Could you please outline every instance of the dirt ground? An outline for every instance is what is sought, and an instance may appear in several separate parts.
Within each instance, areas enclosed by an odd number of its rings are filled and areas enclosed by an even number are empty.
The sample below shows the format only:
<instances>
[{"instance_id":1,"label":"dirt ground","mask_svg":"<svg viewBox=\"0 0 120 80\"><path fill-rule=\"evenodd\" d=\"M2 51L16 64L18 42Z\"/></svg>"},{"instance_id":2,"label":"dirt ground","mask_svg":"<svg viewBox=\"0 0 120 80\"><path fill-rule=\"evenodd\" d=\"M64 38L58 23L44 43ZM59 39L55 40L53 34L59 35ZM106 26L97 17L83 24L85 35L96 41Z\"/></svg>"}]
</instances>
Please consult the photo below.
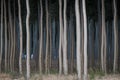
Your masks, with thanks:
<instances>
[{"instance_id":1,"label":"dirt ground","mask_svg":"<svg viewBox=\"0 0 120 80\"><path fill-rule=\"evenodd\" d=\"M30 80L77 80L77 76L75 75L70 75L66 76L62 75L63 76L55 75L45 75L41 76L37 74L36 74L32 76ZM120 75L108 75L104 76L103 77L101 76L96 76L95 79L91 79L94 80L120 80ZM23 77L16 78L16 79L10 76L11 75L4 74L0 74L0 80L25 80L25 78Z\"/></svg>"}]
</instances>

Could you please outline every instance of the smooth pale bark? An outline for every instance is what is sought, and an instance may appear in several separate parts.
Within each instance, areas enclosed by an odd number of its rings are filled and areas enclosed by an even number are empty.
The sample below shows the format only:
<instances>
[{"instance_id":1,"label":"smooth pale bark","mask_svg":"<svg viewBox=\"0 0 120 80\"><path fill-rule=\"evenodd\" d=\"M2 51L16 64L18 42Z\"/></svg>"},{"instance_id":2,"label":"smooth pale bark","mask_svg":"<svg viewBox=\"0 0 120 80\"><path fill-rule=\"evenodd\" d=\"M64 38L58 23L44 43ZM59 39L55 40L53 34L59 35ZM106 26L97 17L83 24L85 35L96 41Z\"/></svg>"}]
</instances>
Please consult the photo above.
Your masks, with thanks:
<instances>
[{"instance_id":1,"label":"smooth pale bark","mask_svg":"<svg viewBox=\"0 0 120 80\"><path fill-rule=\"evenodd\" d=\"M43 9L42 0L40 0L41 13L40 18L40 28L39 26L40 30L39 33L40 37L39 41L40 40L39 44L40 42L39 47L40 45L39 50L39 71L41 75L42 73L42 54L43 50L42 52L43 47L42 49L43 45Z\"/></svg>"},{"instance_id":2,"label":"smooth pale bark","mask_svg":"<svg viewBox=\"0 0 120 80\"><path fill-rule=\"evenodd\" d=\"M103 39L103 21L102 21L102 31L101 31L102 35L101 35L101 69L102 69L102 71L104 71L104 64L103 64L103 41L105 40ZM103 12L102 13L103 14ZM103 16L102 17L103 18ZM103 11L103 10L102 10ZM103 20L103 19L102 20Z\"/></svg>"},{"instance_id":3,"label":"smooth pale bark","mask_svg":"<svg viewBox=\"0 0 120 80\"><path fill-rule=\"evenodd\" d=\"M0 54L0 73L1 71L1 66L2 60L3 48L3 0L1 0L1 43L0 47L1 45L0 49L1 47Z\"/></svg>"},{"instance_id":4,"label":"smooth pale bark","mask_svg":"<svg viewBox=\"0 0 120 80\"><path fill-rule=\"evenodd\" d=\"M59 22L60 26L60 30L59 43L59 73L61 76L62 72L62 30L63 24L62 19L63 21L62 16L62 0L59 0L59 18L60 24Z\"/></svg>"},{"instance_id":5,"label":"smooth pale bark","mask_svg":"<svg viewBox=\"0 0 120 80\"><path fill-rule=\"evenodd\" d=\"M76 56L77 60L76 58L77 66L77 68L78 80L81 80L82 79L81 68L81 60L80 47L81 43L80 45L80 13L79 4L79 0L75 0L75 8L76 22L76 39L77 37L76 42Z\"/></svg>"},{"instance_id":6,"label":"smooth pale bark","mask_svg":"<svg viewBox=\"0 0 120 80\"><path fill-rule=\"evenodd\" d=\"M22 37L23 39L22 34L22 24L21 11L21 5L20 1L22 0L18 0L18 8L19 20L19 24L20 36L20 47L19 60L19 73L22 74L22 54L23 50L22 43L23 45Z\"/></svg>"},{"instance_id":7,"label":"smooth pale bark","mask_svg":"<svg viewBox=\"0 0 120 80\"><path fill-rule=\"evenodd\" d=\"M63 46L64 44L63 51L63 66L64 74L67 75L68 73L68 69L67 56L67 18L66 13L67 15L66 11L67 7L67 0L64 0L64 29L63 33L64 35L63 34L64 38L63 36L64 40L63 44L64 42Z\"/></svg>"},{"instance_id":8,"label":"smooth pale bark","mask_svg":"<svg viewBox=\"0 0 120 80\"><path fill-rule=\"evenodd\" d=\"M26 5L27 11L26 24L26 32L27 36L26 43L26 47L27 55L26 64L27 76L26 74L27 80L31 79L30 78L30 34L29 23L30 13L29 0L26 0Z\"/></svg>"},{"instance_id":9,"label":"smooth pale bark","mask_svg":"<svg viewBox=\"0 0 120 80\"><path fill-rule=\"evenodd\" d=\"M49 69L48 68L48 56L49 44L49 39L48 41L49 37L48 34L49 36L48 30L49 26L48 28L48 0L45 0L46 6L46 49L45 62L45 71L47 74Z\"/></svg>"},{"instance_id":10,"label":"smooth pale bark","mask_svg":"<svg viewBox=\"0 0 120 80\"><path fill-rule=\"evenodd\" d=\"M101 32L102 35L101 40L102 38L101 47L101 65L102 71L106 73L106 34L105 21L105 6L104 8L105 4L104 6L104 0L102 0L102 34Z\"/></svg>"},{"instance_id":11,"label":"smooth pale bark","mask_svg":"<svg viewBox=\"0 0 120 80\"><path fill-rule=\"evenodd\" d=\"M4 15L5 13L4 17L5 29L5 63L4 61L5 65L5 71L7 71L7 54L8 48L7 45L8 47L7 42L8 38L7 37L7 33L8 35L7 30L7 21L6 8L6 4L5 0L4 1Z\"/></svg>"},{"instance_id":12,"label":"smooth pale bark","mask_svg":"<svg viewBox=\"0 0 120 80\"><path fill-rule=\"evenodd\" d=\"M83 9L83 13L84 27L84 80L88 80L88 74L87 65L88 67L87 62L87 18L86 11L86 7L85 3L86 5L85 0L82 0L82 9L83 7L82 11Z\"/></svg>"},{"instance_id":13,"label":"smooth pale bark","mask_svg":"<svg viewBox=\"0 0 120 80\"><path fill-rule=\"evenodd\" d=\"M113 70L114 74L116 72L118 67L118 62L117 64L118 60L117 62L118 58L118 31L116 30L118 30L117 26L118 28L117 23L117 5L116 1L118 0L113 0L114 12L114 59Z\"/></svg>"}]
</instances>

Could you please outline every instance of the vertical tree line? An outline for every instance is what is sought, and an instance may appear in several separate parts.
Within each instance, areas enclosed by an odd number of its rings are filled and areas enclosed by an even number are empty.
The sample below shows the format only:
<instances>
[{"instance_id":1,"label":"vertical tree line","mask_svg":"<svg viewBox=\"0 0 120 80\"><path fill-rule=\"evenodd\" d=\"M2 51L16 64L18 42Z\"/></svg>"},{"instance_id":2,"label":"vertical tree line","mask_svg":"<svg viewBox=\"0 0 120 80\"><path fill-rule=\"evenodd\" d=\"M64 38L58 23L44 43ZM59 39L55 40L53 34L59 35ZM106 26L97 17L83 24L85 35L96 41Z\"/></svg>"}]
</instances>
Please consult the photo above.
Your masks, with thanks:
<instances>
[{"instance_id":1,"label":"vertical tree line","mask_svg":"<svg viewBox=\"0 0 120 80\"><path fill-rule=\"evenodd\" d=\"M118 19L119 21L117 6L117 0L113 0L113 9L113 14L108 16L106 15L107 11L106 4L107 0L98 0L94 3L91 3L94 1L82 0L56 0L57 1L51 0L38 0L33 3L32 0L26 0L26 2L23 0L8 0L10 1L5 0L1 0L0 5L1 3L0 12L0 73L5 72L5 73L10 72L19 72L20 75L23 75L26 70L26 80L30 80L30 73L38 70L40 75L47 74L54 72L58 73L60 75L64 74L65 75L76 73L79 80L88 80L89 76L88 75L92 68L93 72L98 69L103 73L107 74L110 67L108 66L112 66L112 70L115 74L118 70L119 56L119 41L118 43L119 37L118 28L119 24ZM108 31L110 31L110 28L113 28L113 41L114 46L112 47L113 53L108 50L107 46L112 43L107 42L109 37L110 37ZM110 21L114 23L108 29L108 26ZM92 6L97 6L97 10L92 10ZM35 7L36 4L41 6ZM109 1L108 4L112 4ZM111 60L114 63L110 63ZM111 15L113 18L110 19ZM89 5L93 4L95 5Z\"/></svg>"}]
</instances>

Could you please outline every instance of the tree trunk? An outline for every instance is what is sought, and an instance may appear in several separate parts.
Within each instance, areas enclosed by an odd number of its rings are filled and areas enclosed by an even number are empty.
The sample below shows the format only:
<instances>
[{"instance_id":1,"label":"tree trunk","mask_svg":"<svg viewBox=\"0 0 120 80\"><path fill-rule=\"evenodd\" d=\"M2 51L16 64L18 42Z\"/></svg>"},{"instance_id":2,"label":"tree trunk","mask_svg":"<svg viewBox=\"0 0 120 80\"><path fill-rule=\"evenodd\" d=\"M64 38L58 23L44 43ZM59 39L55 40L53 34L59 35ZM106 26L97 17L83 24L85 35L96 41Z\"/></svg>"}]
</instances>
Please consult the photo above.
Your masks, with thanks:
<instances>
[{"instance_id":1,"label":"tree trunk","mask_svg":"<svg viewBox=\"0 0 120 80\"><path fill-rule=\"evenodd\" d=\"M82 0L82 7L83 9L82 8L83 12L84 26L84 80L88 80L88 76L87 63L87 20L86 11L86 7L85 3L86 5L85 0Z\"/></svg>"},{"instance_id":2,"label":"tree trunk","mask_svg":"<svg viewBox=\"0 0 120 80\"><path fill-rule=\"evenodd\" d=\"M89 58L90 64L90 69L93 69L94 67L94 24L95 24L94 20L90 20L90 26L88 27L89 33L89 50L90 60Z\"/></svg>"},{"instance_id":3,"label":"tree trunk","mask_svg":"<svg viewBox=\"0 0 120 80\"><path fill-rule=\"evenodd\" d=\"M81 80L82 78L81 69L82 71L81 66L81 60L80 47L81 43L80 45L80 13L79 4L79 0L75 0L75 8L76 22L76 39L77 37L76 42L76 56L77 60L76 58L77 64L77 68L78 80Z\"/></svg>"},{"instance_id":4,"label":"tree trunk","mask_svg":"<svg viewBox=\"0 0 120 80\"><path fill-rule=\"evenodd\" d=\"M9 20L10 26L9 24L10 30L10 34L11 32L10 37L10 44L11 42L10 49L10 71L13 72L13 65L12 61L13 55L13 29L12 31L13 27L12 22L13 24L12 20L11 9L11 5L10 0L8 2L8 8Z\"/></svg>"},{"instance_id":5,"label":"tree trunk","mask_svg":"<svg viewBox=\"0 0 120 80\"><path fill-rule=\"evenodd\" d=\"M44 0L46 1L46 33L47 31L46 36L46 50L45 63L45 73L48 73L48 56L49 44L49 39L48 41L49 37L48 34L49 36L48 30L49 26L48 28L48 0Z\"/></svg>"},{"instance_id":6,"label":"tree trunk","mask_svg":"<svg viewBox=\"0 0 120 80\"><path fill-rule=\"evenodd\" d=\"M10 22L8 22L8 34L9 38L8 43L8 50L7 55L8 53L7 58L7 72L10 68L10 55L11 47L10 49L11 45L10 47L11 43L11 39L10 41L11 37L10 34L11 36L10 26L9 28Z\"/></svg>"},{"instance_id":7,"label":"tree trunk","mask_svg":"<svg viewBox=\"0 0 120 80\"><path fill-rule=\"evenodd\" d=\"M39 71L41 75L42 73L42 54L43 50L42 52L43 48L43 11L42 0L40 0L41 9L40 22L40 28L39 26L40 30L39 33L40 37L40 39L39 39L40 41L39 44L40 42L39 47L40 45L39 49L40 47L39 52Z\"/></svg>"},{"instance_id":8,"label":"tree trunk","mask_svg":"<svg viewBox=\"0 0 120 80\"><path fill-rule=\"evenodd\" d=\"M15 10L15 0L14 1L14 5L13 5L14 7L14 20L13 24L14 22L13 29L13 56L12 60L13 64L13 71L15 71L15 51L16 39L15 41L16 33L15 31L16 27L16 23L15 25L16 20L16 16L15 15L16 15Z\"/></svg>"},{"instance_id":9,"label":"tree trunk","mask_svg":"<svg viewBox=\"0 0 120 80\"><path fill-rule=\"evenodd\" d=\"M118 31L116 30L118 30L117 26L118 28L117 23L117 5L116 7L117 3L117 0L113 0L114 12L114 59L113 72L115 73L116 72L118 67L118 62L117 64L118 60L117 62L118 58Z\"/></svg>"},{"instance_id":10,"label":"tree trunk","mask_svg":"<svg viewBox=\"0 0 120 80\"><path fill-rule=\"evenodd\" d=\"M0 73L1 71L1 64L2 66L1 62L2 64L2 60L3 48L3 0L1 0L1 44L0 57Z\"/></svg>"},{"instance_id":11,"label":"tree trunk","mask_svg":"<svg viewBox=\"0 0 120 80\"><path fill-rule=\"evenodd\" d=\"M71 50L71 73L73 73L74 69L74 31L71 32L73 32L72 35L71 39L72 37L71 41L72 39L71 47L72 45ZM73 27L72 29L74 30Z\"/></svg>"},{"instance_id":12,"label":"tree trunk","mask_svg":"<svg viewBox=\"0 0 120 80\"><path fill-rule=\"evenodd\" d=\"M8 48L7 45L8 47L7 42L8 38L7 37L7 33L8 35L7 30L7 17L6 8L6 4L5 0L4 1L4 15L5 13L4 17L5 29L5 63L4 61L5 65L5 73L7 70L7 54Z\"/></svg>"},{"instance_id":13,"label":"tree trunk","mask_svg":"<svg viewBox=\"0 0 120 80\"><path fill-rule=\"evenodd\" d=\"M68 73L68 69L67 56L67 18L66 13L67 15L66 11L67 7L67 0L64 0L64 32L63 30L64 38L63 36L64 39L63 44L64 42L63 46L64 44L63 51L64 49L63 54L63 64L64 74L67 75Z\"/></svg>"},{"instance_id":14,"label":"tree trunk","mask_svg":"<svg viewBox=\"0 0 120 80\"><path fill-rule=\"evenodd\" d=\"M50 20L49 23L49 38L50 42L49 40L50 46L49 45L50 50L49 48L50 52L49 50L50 53L49 58L50 56L49 61L50 59L49 63L49 67L51 70L52 62L52 30L51 21L51 17L48 19Z\"/></svg>"},{"instance_id":15,"label":"tree trunk","mask_svg":"<svg viewBox=\"0 0 120 80\"><path fill-rule=\"evenodd\" d=\"M101 15L100 4L100 0L98 0L98 27L99 29L98 36L99 34L98 38L99 36L98 41L98 47L99 45L98 50L98 65L100 70L100 63L101 61L100 62L101 58L100 60L101 55L100 57L101 53L100 52L100 47L101 41L100 43L101 39L101 36L100 38L101 34Z\"/></svg>"},{"instance_id":16,"label":"tree trunk","mask_svg":"<svg viewBox=\"0 0 120 80\"><path fill-rule=\"evenodd\" d=\"M62 29L63 25L62 12L62 0L59 0L59 18L60 24L59 22L60 26L60 30L59 43L59 73L61 76L62 72L62 31L63 33Z\"/></svg>"},{"instance_id":17,"label":"tree trunk","mask_svg":"<svg viewBox=\"0 0 120 80\"><path fill-rule=\"evenodd\" d=\"M80 53L81 57L80 56L81 59L81 70L82 68L81 72L83 75L84 69L84 28L83 24L84 26L83 22L84 24L83 17L83 13L81 8L80 17L81 24L79 25L81 25L80 30L80 39L81 39L80 43L81 41L80 45L81 43L80 47L81 55ZM81 2L82 4L82 1Z\"/></svg>"},{"instance_id":18,"label":"tree trunk","mask_svg":"<svg viewBox=\"0 0 120 80\"><path fill-rule=\"evenodd\" d=\"M102 0L102 36L101 40L102 38L101 47L101 65L102 71L106 73L106 34L105 21L105 11L104 4L104 0Z\"/></svg>"},{"instance_id":19,"label":"tree trunk","mask_svg":"<svg viewBox=\"0 0 120 80\"><path fill-rule=\"evenodd\" d=\"M20 48L19 61L19 73L22 74L22 54L23 50L22 43L23 45L22 37L23 39L22 34L22 24L21 11L21 5L20 1L22 0L18 0L18 7L19 13L18 11L19 17L19 23L20 35Z\"/></svg>"},{"instance_id":20,"label":"tree trunk","mask_svg":"<svg viewBox=\"0 0 120 80\"><path fill-rule=\"evenodd\" d=\"M70 36L71 34L70 41L71 39L70 43L71 41L71 48L70 46L71 51L70 54L71 52L70 63L70 72L73 73L74 65L74 34L73 21L73 15L71 11L70 23L69 21L70 31Z\"/></svg>"},{"instance_id":21,"label":"tree trunk","mask_svg":"<svg viewBox=\"0 0 120 80\"><path fill-rule=\"evenodd\" d=\"M26 47L27 55L26 64L27 68L26 66L27 74L27 80L31 79L30 78L30 34L29 23L30 13L29 0L26 0L26 5L27 11L26 24L26 32L27 36L26 43Z\"/></svg>"}]
</instances>

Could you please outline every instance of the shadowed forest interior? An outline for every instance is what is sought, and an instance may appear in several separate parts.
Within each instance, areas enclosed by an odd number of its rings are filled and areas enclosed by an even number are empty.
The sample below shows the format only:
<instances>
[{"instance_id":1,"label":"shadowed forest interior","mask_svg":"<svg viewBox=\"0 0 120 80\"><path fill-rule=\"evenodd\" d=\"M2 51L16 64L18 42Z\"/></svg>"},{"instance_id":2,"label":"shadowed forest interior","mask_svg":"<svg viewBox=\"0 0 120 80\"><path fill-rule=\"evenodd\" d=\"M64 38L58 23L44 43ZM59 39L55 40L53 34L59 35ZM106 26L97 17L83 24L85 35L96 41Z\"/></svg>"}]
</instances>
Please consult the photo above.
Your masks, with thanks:
<instances>
[{"instance_id":1,"label":"shadowed forest interior","mask_svg":"<svg viewBox=\"0 0 120 80\"><path fill-rule=\"evenodd\" d=\"M76 74L78 80L89 80L92 73L94 74L99 73L104 75L109 74L119 74L120 72L120 26L120 4L119 0L0 0L0 73L14 73L17 75L25 75L26 79L30 80L30 74L37 73L41 75L48 74L52 74L67 75Z\"/></svg>"}]
</instances>

